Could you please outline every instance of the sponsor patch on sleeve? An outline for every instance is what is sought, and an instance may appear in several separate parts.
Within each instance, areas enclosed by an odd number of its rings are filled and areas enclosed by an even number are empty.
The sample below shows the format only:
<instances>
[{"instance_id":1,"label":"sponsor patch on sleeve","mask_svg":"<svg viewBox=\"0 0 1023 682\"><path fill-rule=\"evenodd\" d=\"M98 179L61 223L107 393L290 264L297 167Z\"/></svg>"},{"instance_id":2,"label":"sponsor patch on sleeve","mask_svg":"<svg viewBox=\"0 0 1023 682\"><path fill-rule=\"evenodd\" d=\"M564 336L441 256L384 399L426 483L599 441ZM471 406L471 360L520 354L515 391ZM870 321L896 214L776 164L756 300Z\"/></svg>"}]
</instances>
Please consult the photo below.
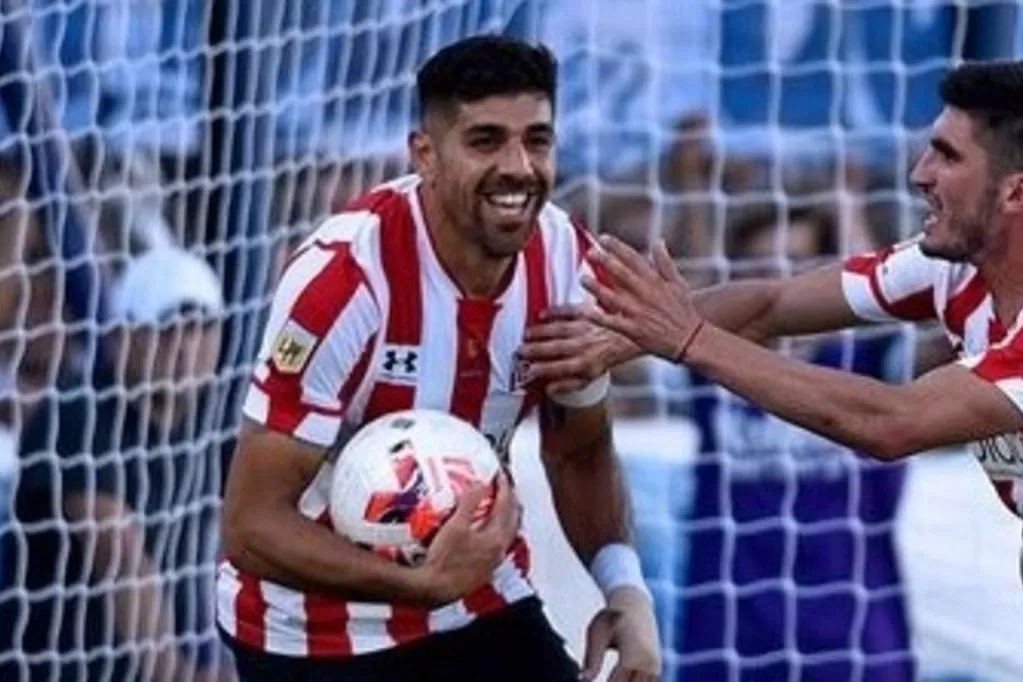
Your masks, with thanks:
<instances>
[{"instance_id":1,"label":"sponsor patch on sleeve","mask_svg":"<svg viewBox=\"0 0 1023 682\"><path fill-rule=\"evenodd\" d=\"M318 339L311 333L292 320L289 320L278 334L273 345L272 360L274 367L279 371L286 374L296 374L301 372L306 366Z\"/></svg>"}]
</instances>

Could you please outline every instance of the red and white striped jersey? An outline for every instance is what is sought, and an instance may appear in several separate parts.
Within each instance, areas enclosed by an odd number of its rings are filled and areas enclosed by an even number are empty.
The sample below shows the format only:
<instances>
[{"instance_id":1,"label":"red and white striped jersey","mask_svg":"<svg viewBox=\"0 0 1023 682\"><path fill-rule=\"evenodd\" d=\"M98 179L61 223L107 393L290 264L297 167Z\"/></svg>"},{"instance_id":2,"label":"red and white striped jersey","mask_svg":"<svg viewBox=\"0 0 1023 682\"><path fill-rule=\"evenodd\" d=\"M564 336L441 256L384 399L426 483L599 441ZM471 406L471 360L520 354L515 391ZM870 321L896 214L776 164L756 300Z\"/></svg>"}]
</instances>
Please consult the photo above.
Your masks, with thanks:
<instances>
[{"instance_id":1,"label":"red and white striped jersey","mask_svg":"<svg viewBox=\"0 0 1023 682\"><path fill-rule=\"evenodd\" d=\"M856 314L867 321L912 321L939 320L958 355L960 364L1002 391L1018 409L1023 410L1023 314L1009 329L1005 327L994 312L992 296L978 270L972 265L929 258L922 253L916 241L908 241L876 253L851 257L846 261L843 276L843 289L847 300ZM1023 516L1023 432L988 439L970 445L972 450L993 484L1001 500L1016 515Z\"/></svg>"},{"instance_id":2,"label":"red and white striped jersey","mask_svg":"<svg viewBox=\"0 0 1023 682\"><path fill-rule=\"evenodd\" d=\"M419 199L419 178L408 176L375 189L323 223L294 254L279 283L244 408L246 417L275 430L325 448L341 443L363 424L383 414L411 408L443 409L474 424L506 459L514 430L540 398L537 390L523 386L516 354L526 328L546 306L585 300L579 277L591 237L550 203L541 211L536 232L519 255L502 293L488 300L466 298L435 255ZM310 657L341 657L386 649L432 633L463 627L478 616L534 594L528 579L529 550L520 536L489 585L458 602L432 611L388 604L351 602L330 594L306 594L247 574L225 560L218 570L218 624L247 646L283 655ZM299 500L299 511L307 517L329 526L328 504L332 465L327 461ZM606 391L606 379L580 391L578 404L598 402Z\"/></svg>"}]
</instances>

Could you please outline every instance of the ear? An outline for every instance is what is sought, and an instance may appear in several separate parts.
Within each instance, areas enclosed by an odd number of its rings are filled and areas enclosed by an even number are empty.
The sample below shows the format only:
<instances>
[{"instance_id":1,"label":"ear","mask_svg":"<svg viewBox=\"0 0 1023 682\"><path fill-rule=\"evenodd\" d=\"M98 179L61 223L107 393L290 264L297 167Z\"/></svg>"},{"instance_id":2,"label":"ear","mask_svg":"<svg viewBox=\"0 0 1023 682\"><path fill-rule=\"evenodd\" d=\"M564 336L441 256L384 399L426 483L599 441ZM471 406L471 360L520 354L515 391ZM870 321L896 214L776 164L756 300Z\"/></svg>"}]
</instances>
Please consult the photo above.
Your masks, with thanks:
<instances>
[{"instance_id":1,"label":"ear","mask_svg":"<svg viewBox=\"0 0 1023 682\"><path fill-rule=\"evenodd\" d=\"M1004 210L1007 214L1016 215L1023 215L1023 173L1015 173L1006 176L1003 180L1002 185L1002 198Z\"/></svg>"},{"instance_id":2,"label":"ear","mask_svg":"<svg viewBox=\"0 0 1023 682\"><path fill-rule=\"evenodd\" d=\"M415 130L408 135L408 153L413 169L426 181L430 181L435 172L436 160L436 149L434 141L430 134L422 130Z\"/></svg>"}]
</instances>

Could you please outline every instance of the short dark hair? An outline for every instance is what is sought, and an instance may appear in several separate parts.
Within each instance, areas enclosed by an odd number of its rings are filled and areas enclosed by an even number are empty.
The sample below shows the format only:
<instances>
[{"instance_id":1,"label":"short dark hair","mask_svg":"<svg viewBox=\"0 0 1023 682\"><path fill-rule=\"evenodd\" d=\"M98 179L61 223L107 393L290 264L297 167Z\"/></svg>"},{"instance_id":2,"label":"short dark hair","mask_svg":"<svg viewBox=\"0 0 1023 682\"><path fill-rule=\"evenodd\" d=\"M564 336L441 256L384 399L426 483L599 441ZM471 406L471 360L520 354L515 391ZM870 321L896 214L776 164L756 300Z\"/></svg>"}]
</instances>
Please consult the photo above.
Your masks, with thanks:
<instances>
[{"instance_id":1,"label":"short dark hair","mask_svg":"<svg viewBox=\"0 0 1023 682\"><path fill-rule=\"evenodd\" d=\"M965 111L978 125L981 142L989 152L993 169L997 175L1023 170L1023 61L990 61L986 62L967 62L949 71L944 77L940 86L940 97L946 105Z\"/></svg>"},{"instance_id":2,"label":"short dark hair","mask_svg":"<svg viewBox=\"0 0 1023 682\"><path fill-rule=\"evenodd\" d=\"M420 117L426 115L429 111L477 101L494 96L538 93L547 97L554 107L557 76L557 61L549 49L542 45L534 45L511 37L496 35L479 35L464 39L444 47L423 64L417 75L418 104Z\"/></svg>"}]
</instances>

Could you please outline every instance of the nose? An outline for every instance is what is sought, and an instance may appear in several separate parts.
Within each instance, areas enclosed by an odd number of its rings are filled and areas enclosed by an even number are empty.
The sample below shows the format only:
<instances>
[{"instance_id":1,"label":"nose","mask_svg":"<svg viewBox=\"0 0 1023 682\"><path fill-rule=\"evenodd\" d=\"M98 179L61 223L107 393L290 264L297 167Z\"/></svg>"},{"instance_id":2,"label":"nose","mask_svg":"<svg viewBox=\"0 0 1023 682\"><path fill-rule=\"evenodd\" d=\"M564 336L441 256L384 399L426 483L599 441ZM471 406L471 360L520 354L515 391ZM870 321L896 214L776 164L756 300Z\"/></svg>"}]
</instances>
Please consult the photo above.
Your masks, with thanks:
<instances>
[{"instance_id":1,"label":"nose","mask_svg":"<svg viewBox=\"0 0 1023 682\"><path fill-rule=\"evenodd\" d=\"M925 190L934 184L933 174L930 169L930 150L923 152L914 165L910 173L909 179L912 184L921 191Z\"/></svg>"},{"instance_id":2,"label":"nose","mask_svg":"<svg viewBox=\"0 0 1023 682\"><path fill-rule=\"evenodd\" d=\"M533 174L533 167L528 153L524 146L518 142L511 142L504 147L498 163L498 170L500 174L508 176L521 177L531 177Z\"/></svg>"}]
</instances>

